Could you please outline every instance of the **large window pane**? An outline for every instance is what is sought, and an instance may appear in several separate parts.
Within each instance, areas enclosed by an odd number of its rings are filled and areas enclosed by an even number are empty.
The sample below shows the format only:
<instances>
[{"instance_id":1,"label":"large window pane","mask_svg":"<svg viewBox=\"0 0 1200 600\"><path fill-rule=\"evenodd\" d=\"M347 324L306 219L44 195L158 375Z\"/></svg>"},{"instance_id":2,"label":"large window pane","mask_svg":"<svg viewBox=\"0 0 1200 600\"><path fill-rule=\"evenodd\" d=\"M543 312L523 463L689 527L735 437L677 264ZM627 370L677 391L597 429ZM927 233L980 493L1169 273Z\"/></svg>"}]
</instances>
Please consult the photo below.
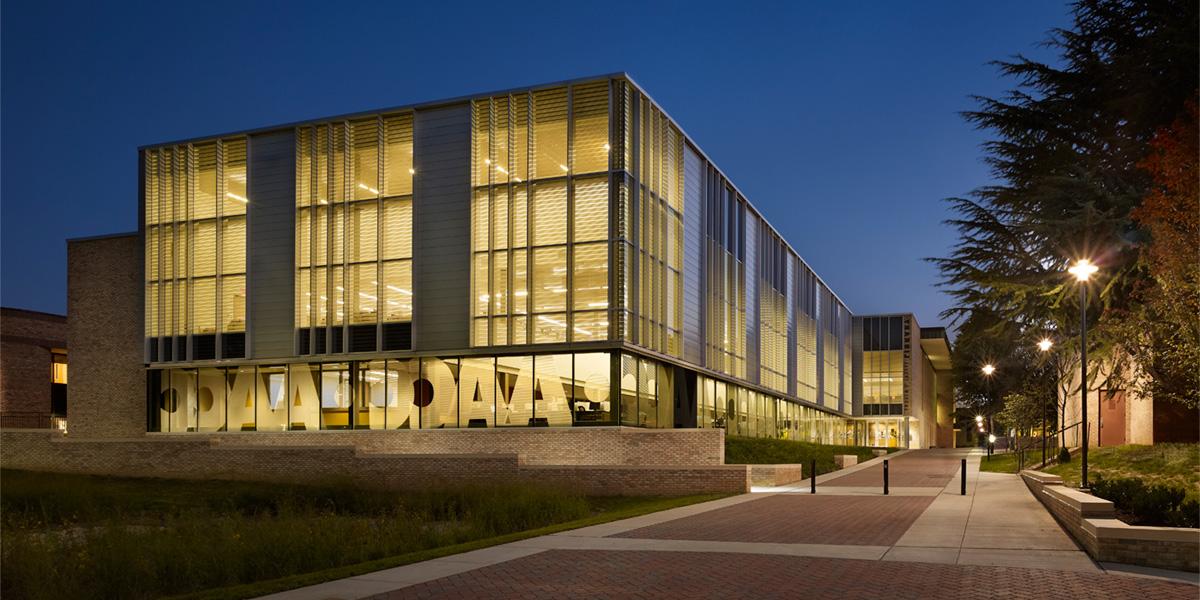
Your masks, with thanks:
<instances>
[{"instance_id":1,"label":"large window pane","mask_svg":"<svg viewBox=\"0 0 1200 600\"><path fill-rule=\"evenodd\" d=\"M217 201L216 166L216 143L209 143L195 145L195 176L194 195L191 219L199 219L212 218L216 216Z\"/></svg>"},{"instance_id":2,"label":"large window pane","mask_svg":"<svg viewBox=\"0 0 1200 600\"><path fill-rule=\"evenodd\" d=\"M574 242L603 241L608 239L609 199L607 177L576 180L574 184L574 232Z\"/></svg>"},{"instance_id":3,"label":"large window pane","mask_svg":"<svg viewBox=\"0 0 1200 600\"><path fill-rule=\"evenodd\" d=\"M387 360L387 429L416 429L419 425L419 413L416 407L416 385L420 372L420 364L419 359Z\"/></svg>"},{"instance_id":4,"label":"large window pane","mask_svg":"<svg viewBox=\"0 0 1200 600\"><path fill-rule=\"evenodd\" d=\"M567 267L565 246L555 248L542 248L534 250L533 280L531 286L533 290L533 313L562 311L566 309L566 275Z\"/></svg>"},{"instance_id":5,"label":"large window pane","mask_svg":"<svg viewBox=\"0 0 1200 600\"><path fill-rule=\"evenodd\" d=\"M657 377L656 364L652 361L645 359L639 359L639 373L638 394L639 400L638 425L653 428L659 426L658 416L659 418L658 408L659 400L657 396Z\"/></svg>"},{"instance_id":6,"label":"large window pane","mask_svg":"<svg viewBox=\"0 0 1200 600\"><path fill-rule=\"evenodd\" d=\"M376 263L353 265L349 268L349 279L348 283L350 287L348 296L351 304L350 324L371 324L377 322L379 301L377 287L378 268Z\"/></svg>"},{"instance_id":7,"label":"large window pane","mask_svg":"<svg viewBox=\"0 0 1200 600\"><path fill-rule=\"evenodd\" d=\"M224 215L245 215L249 200L247 194L246 139L225 140L222 145L224 164L224 203L222 209Z\"/></svg>"},{"instance_id":8,"label":"large window pane","mask_svg":"<svg viewBox=\"0 0 1200 600\"><path fill-rule=\"evenodd\" d=\"M610 400L611 390L611 371L612 365L610 353L577 353L574 358L574 376L573 417L576 425L599 424L612 424L614 415Z\"/></svg>"},{"instance_id":9,"label":"large window pane","mask_svg":"<svg viewBox=\"0 0 1200 600\"><path fill-rule=\"evenodd\" d=\"M384 117L385 159L385 184L384 193L389 196L408 195L412 194L412 181L414 174L413 164L412 127L412 113Z\"/></svg>"},{"instance_id":10,"label":"large window pane","mask_svg":"<svg viewBox=\"0 0 1200 600\"><path fill-rule=\"evenodd\" d=\"M222 258L222 273L233 274L246 272L246 218L242 216L222 219L221 244Z\"/></svg>"},{"instance_id":11,"label":"large window pane","mask_svg":"<svg viewBox=\"0 0 1200 600\"><path fill-rule=\"evenodd\" d=\"M458 426L458 390L459 368L457 359L421 358L421 376L417 400L421 410L420 424L422 429L433 429L454 428Z\"/></svg>"},{"instance_id":12,"label":"large window pane","mask_svg":"<svg viewBox=\"0 0 1200 600\"><path fill-rule=\"evenodd\" d=\"M656 363L657 403L657 423L660 428L670 428L674 426L674 408L675 404L674 393L674 368L660 363Z\"/></svg>"},{"instance_id":13,"label":"large window pane","mask_svg":"<svg viewBox=\"0 0 1200 600\"><path fill-rule=\"evenodd\" d=\"M536 91L533 95L534 115L534 134L533 147L535 151L534 177L551 177L563 175L569 171L567 163L567 93L565 88Z\"/></svg>"},{"instance_id":14,"label":"large window pane","mask_svg":"<svg viewBox=\"0 0 1200 600\"><path fill-rule=\"evenodd\" d=\"M383 322L406 322L412 320L412 284L411 263L410 259L398 261L384 262L383 267L384 279L381 291L384 302L383 307Z\"/></svg>"},{"instance_id":15,"label":"large window pane","mask_svg":"<svg viewBox=\"0 0 1200 600\"><path fill-rule=\"evenodd\" d=\"M226 422L224 422L224 404L226 404L226 380L223 368L200 368L197 387L197 411L199 415L197 431L226 431Z\"/></svg>"},{"instance_id":16,"label":"large window pane","mask_svg":"<svg viewBox=\"0 0 1200 600\"><path fill-rule=\"evenodd\" d=\"M534 318L533 325L533 343L563 343L567 341L567 317L565 313L554 313L538 315Z\"/></svg>"},{"instance_id":17,"label":"large window pane","mask_svg":"<svg viewBox=\"0 0 1200 600\"><path fill-rule=\"evenodd\" d=\"M379 123L377 119L373 118L351 123L352 149L351 160L354 182L354 188L351 195L355 199L377 198L380 194L379 171Z\"/></svg>"},{"instance_id":18,"label":"large window pane","mask_svg":"<svg viewBox=\"0 0 1200 600\"><path fill-rule=\"evenodd\" d=\"M171 409L169 430L173 432L181 432L196 431L197 417L196 413L197 403L197 373L195 369L172 369L170 373L171 404L167 407Z\"/></svg>"},{"instance_id":19,"label":"large window pane","mask_svg":"<svg viewBox=\"0 0 1200 600\"><path fill-rule=\"evenodd\" d=\"M637 391L638 385L638 361L636 357L623 353L620 358L620 419L621 425L634 426L639 425L638 410L639 412Z\"/></svg>"},{"instance_id":20,"label":"large window pane","mask_svg":"<svg viewBox=\"0 0 1200 600\"><path fill-rule=\"evenodd\" d=\"M532 208L533 234L533 245L537 246L566 243L567 217L567 205L566 184L561 182L534 184Z\"/></svg>"},{"instance_id":21,"label":"large window pane","mask_svg":"<svg viewBox=\"0 0 1200 600\"><path fill-rule=\"evenodd\" d=\"M226 370L227 391L227 421L229 430L252 431L256 429L255 399L257 384L256 368L252 365L243 367L231 368Z\"/></svg>"},{"instance_id":22,"label":"large window pane","mask_svg":"<svg viewBox=\"0 0 1200 600\"><path fill-rule=\"evenodd\" d=\"M259 366L258 371L258 378L256 396L257 430L262 431L282 431L287 429L289 423L288 412L288 404L286 400L286 366Z\"/></svg>"},{"instance_id":23,"label":"large window pane","mask_svg":"<svg viewBox=\"0 0 1200 600\"><path fill-rule=\"evenodd\" d=\"M495 423L495 404L494 395L497 379L495 375L494 358L461 358L461 366L458 393L461 426L470 428L483 427L493 427Z\"/></svg>"},{"instance_id":24,"label":"large window pane","mask_svg":"<svg viewBox=\"0 0 1200 600\"><path fill-rule=\"evenodd\" d=\"M221 279L222 332L240 332L245 331L245 275L226 276Z\"/></svg>"},{"instance_id":25,"label":"large window pane","mask_svg":"<svg viewBox=\"0 0 1200 600\"><path fill-rule=\"evenodd\" d=\"M496 376L498 397L496 401L498 426L526 426L533 425L533 356L510 356L497 358Z\"/></svg>"},{"instance_id":26,"label":"large window pane","mask_svg":"<svg viewBox=\"0 0 1200 600\"><path fill-rule=\"evenodd\" d=\"M544 355L535 357L535 370L537 379L534 392L535 401L534 414L536 423L552 426L572 426L572 411L571 404L574 382L572 354L561 354L559 355Z\"/></svg>"},{"instance_id":27,"label":"large window pane","mask_svg":"<svg viewBox=\"0 0 1200 600\"><path fill-rule=\"evenodd\" d=\"M316 430L320 428L320 365L314 364L291 364L289 368L289 402L290 406L289 429L296 430Z\"/></svg>"},{"instance_id":28,"label":"large window pane","mask_svg":"<svg viewBox=\"0 0 1200 600\"><path fill-rule=\"evenodd\" d=\"M378 205L377 201L353 202L349 214L348 240L349 252L348 261L355 262L376 261L378 253L378 223L377 219Z\"/></svg>"},{"instance_id":29,"label":"large window pane","mask_svg":"<svg viewBox=\"0 0 1200 600\"><path fill-rule=\"evenodd\" d=\"M610 151L608 113L608 81L598 82L574 86L572 93L572 103L574 123L573 140L573 163L571 167L575 173L584 173L608 170L608 156Z\"/></svg>"},{"instance_id":30,"label":"large window pane","mask_svg":"<svg viewBox=\"0 0 1200 600\"><path fill-rule=\"evenodd\" d=\"M604 242L574 246L573 280L574 290L573 304L575 310L602 310L608 308L608 246Z\"/></svg>"},{"instance_id":31,"label":"large window pane","mask_svg":"<svg viewBox=\"0 0 1200 600\"><path fill-rule=\"evenodd\" d=\"M217 328L216 309L216 278L209 278L194 280L192 284L192 300L193 310L192 333L197 334L208 334L215 333Z\"/></svg>"},{"instance_id":32,"label":"large window pane","mask_svg":"<svg viewBox=\"0 0 1200 600\"><path fill-rule=\"evenodd\" d=\"M351 383L349 365L345 363L322 364L321 379L321 429L350 429Z\"/></svg>"},{"instance_id":33,"label":"large window pane","mask_svg":"<svg viewBox=\"0 0 1200 600\"><path fill-rule=\"evenodd\" d=\"M354 427L358 429L384 429L385 425L386 401L386 380L385 361L357 362L358 378L354 395L356 408Z\"/></svg>"},{"instance_id":34,"label":"large window pane","mask_svg":"<svg viewBox=\"0 0 1200 600\"><path fill-rule=\"evenodd\" d=\"M384 201L384 237L382 249L382 258L386 260L400 258L410 258L412 254L412 199L389 199Z\"/></svg>"},{"instance_id":35,"label":"large window pane","mask_svg":"<svg viewBox=\"0 0 1200 600\"><path fill-rule=\"evenodd\" d=\"M473 315L479 317L488 315L490 299L489 254L485 252L475 254L473 271L474 305Z\"/></svg>"},{"instance_id":36,"label":"large window pane","mask_svg":"<svg viewBox=\"0 0 1200 600\"><path fill-rule=\"evenodd\" d=\"M584 312L575 312L572 316L573 320L572 341L591 341L608 339L609 324L607 311L586 311Z\"/></svg>"}]
</instances>

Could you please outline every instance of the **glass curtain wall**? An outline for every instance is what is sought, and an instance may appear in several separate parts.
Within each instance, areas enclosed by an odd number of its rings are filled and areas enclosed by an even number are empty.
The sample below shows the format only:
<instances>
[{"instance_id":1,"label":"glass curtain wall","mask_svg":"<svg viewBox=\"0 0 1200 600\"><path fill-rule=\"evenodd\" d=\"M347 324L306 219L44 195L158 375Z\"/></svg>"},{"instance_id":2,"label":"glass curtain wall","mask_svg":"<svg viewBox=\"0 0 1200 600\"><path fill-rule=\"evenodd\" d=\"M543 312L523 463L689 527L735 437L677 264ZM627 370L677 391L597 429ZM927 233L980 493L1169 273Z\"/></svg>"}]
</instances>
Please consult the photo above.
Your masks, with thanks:
<instances>
[{"instance_id":1,"label":"glass curtain wall","mask_svg":"<svg viewBox=\"0 0 1200 600\"><path fill-rule=\"evenodd\" d=\"M855 444L855 422L851 419L792 402L788 400L701 375L697 377L697 426L703 428L724 428L729 435L794 440L825 444Z\"/></svg>"},{"instance_id":2,"label":"glass curtain wall","mask_svg":"<svg viewBox=\"0 0 1200 600\"><path fill-rule=\"evenodd\" d=\"M466 427L616 425L617 408L611 400L612 353L590 353L453 358L422 358L189 369L148 370L149 431L182 432L383 429L436 429ZM657 402L655 392L671 395L670 370L646 360L642 390L649 395L641 404L643 426L672 426L671 401Z\"/></svg>"},{"instance_id":3,"label":"glass curtain wall","mask_svg":"<svg viewBox=\"0 0 1200 600\"><path fill-rule=\"evenodd\" d=\"M246 141L243 137L148 149L142 152L145 242L145 331L148 362L237 358L244 356L244 333L246 326L246 213L248 201L246 189Z\"/></svg>"},{"instance_id":4,"label":"glass curtain wall","mask_svg":"<svg viewBox=\"0 0 1200 600\"><path fill-rule=\"evenodd\" d=\"M475 100L472 104L473 159L472 242L472 344L476 347L609 340L609 155L611 150L609 114L610 81L595 82ZM532 419L519 411L505 418Z\"/></svg>"},{"instance_id":5,"label":"glass curtain wall","mask_svg":"<svg viewBox=\"0 0 1200 600\"><path fill-rule=\"evenodd\" d=\"M862 376L863 416L904 415L904 316L885 317L867 317L862 320L863 335Z\"/></svg>"},{"instance_id":6,"label":"glass curtain wall","mask_svg":"<svg viewBox=\"0 0 1200 600\"><path fill-rule=\"evenodd\" d=\"M796 345L796 395L799 399L814 403L820 402L816 392L819 386L817 367L817 337L818 295L819 283L816 277L806 265L799 263L798 274L795 285L796 301L795 313Z\"/></svg>"},{"instance_id":7,"label":"glass curtain wall","mask_svg":"<svg viewBox=\"0 0 1200 600\"><path fill-rule=\"evenodd\" d=\"M759 338L760 384L782 393L788 393L788 312L787 281L789 254L782 240L771 232L764 223L758 237L760 246L758 255L759 277Z\"/></svg>"},{"instance_id":8,"label":"glass curtain wall","mask_svg":"<svg viewBox=\"0 0 1200 600\"><path fill-rule=\"evenodd\" d=\"M404 334L412 319L412 193L414 177L411 112L301 127L296 130L296 309L297 345L299 354L409 349L411 334Z\"/></svg>"},{"instance_id":9,"label":"glass curtain wall","mask_svg":"<svg viewBox=\"0 0 1200 600\"><path fill-rule=\"evenodd\" d=\"M704 274L707 299L706 332L706 367L742 379L746 379L746 287L745 283L746 239L745 231L746 207L744 201L711 166L708 171L709 184L705 202L707 228L704 236L707 269Z\"/></svg>"},{"instance_id":10,"label":"glass curtain wall","mask_svg":"<svg viewBox=\"0 0 1200 600\"><path fill-rule=\"evenodd\" d=\"M683 174L684 136L659 107L631 86L621 83L617 96L620 101L616 110L622 133L621 167L625 170L619 188L617 218L620 243L613 245L621 267L619 295L624 312L620 313L621 337L646 348L674 356L682 356Z\"/></svg>"}]
</instances>

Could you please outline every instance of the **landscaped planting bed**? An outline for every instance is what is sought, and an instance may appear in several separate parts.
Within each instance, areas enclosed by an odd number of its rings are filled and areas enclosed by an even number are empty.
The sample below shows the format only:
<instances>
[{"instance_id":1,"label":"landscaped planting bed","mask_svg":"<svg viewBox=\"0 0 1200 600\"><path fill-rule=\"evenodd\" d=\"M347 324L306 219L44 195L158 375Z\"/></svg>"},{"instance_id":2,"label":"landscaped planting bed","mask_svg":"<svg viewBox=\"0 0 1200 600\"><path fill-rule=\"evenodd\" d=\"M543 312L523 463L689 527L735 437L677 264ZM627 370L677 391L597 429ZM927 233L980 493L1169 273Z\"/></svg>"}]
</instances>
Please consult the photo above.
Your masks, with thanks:
<instances>
[{"instance_id":1,"label":"landscaped planting bed","mask_svg":"<svg viewBox=\"0 0 1200 600\"><path fill-rule=\"evenodd\" d=\"M243 585L210 595L214 597L246 597L503 542L525 536L631 516L715 497L659 498L591 498L556 489L525 485L438 488L401 492L366 490L347 485L309 486L246 482L116 478L15 471L0 473L0 511L4 575L0 592L5 598L149 598Z\"/></svg>"}]
</instances>

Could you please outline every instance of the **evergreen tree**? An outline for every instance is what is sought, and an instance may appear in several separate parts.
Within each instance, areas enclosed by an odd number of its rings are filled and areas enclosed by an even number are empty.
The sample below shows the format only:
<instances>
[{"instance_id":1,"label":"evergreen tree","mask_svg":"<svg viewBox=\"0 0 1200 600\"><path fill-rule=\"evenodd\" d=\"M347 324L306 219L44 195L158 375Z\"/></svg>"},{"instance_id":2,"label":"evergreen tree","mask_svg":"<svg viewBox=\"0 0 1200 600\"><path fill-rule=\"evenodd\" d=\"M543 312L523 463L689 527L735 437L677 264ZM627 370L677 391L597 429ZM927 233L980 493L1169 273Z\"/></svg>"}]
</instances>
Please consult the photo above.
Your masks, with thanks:
<instances>
[{"instance_id":1,"label":"evergreen tree","mask_svg":"<svg viewBox=\"0 0 1200 600\"><path fill-rule=\"evenodd\" d=\"M1200 14L1195 0L1080 0L1072 5L1073 27L1052 31L1046 45L1059 51L1060 65L1045 64L1020 56L995 63L1003 75L1015 79L1016 86L1001 98L976 97L978 109L964 114L969 122L995 136L983 146L997 184L979 188L967 197L949 199L956 216L947 222L958 230L960 239L948 257L931 259L940 269L945 287L956 303L943 315L957 323L974 322L959 331L959 348L1017 336L1030 346L1043 335L1077 336L1079 316L1077 284L1065 272L1073 260L1087 257L1103 269L1092 283L1089 310L1089 351L1098 361L1123 355L1111 351L1126 340L1127 325L1136 318L1136 292L1154 278L1141 254L1148 239L1146 228L1133 218L1133 212L1155 188L1153 174L1140 166L1152 152L1151 142L1158 132L1175 121L1200 87ZM967 385L966 376L978 365L965 365L959 383Z\"/></svg>"}]
</instances>

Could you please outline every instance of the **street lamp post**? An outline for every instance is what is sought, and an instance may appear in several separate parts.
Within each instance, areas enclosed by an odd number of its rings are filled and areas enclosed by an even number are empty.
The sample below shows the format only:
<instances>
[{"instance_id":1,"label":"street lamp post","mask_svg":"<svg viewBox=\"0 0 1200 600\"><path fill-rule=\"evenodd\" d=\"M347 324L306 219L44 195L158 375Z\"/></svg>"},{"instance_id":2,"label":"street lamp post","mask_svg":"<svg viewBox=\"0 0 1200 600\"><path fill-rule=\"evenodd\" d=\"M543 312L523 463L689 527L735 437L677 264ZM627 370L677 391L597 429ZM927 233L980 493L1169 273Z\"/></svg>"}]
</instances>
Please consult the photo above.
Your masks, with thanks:
<instances>
[{"instance_id":1,"label":"street lamp post","mask_svg":"<svg viewBox=\"0 0 1200 600\"><path fill-rule=\"evenodd\" d=\"M1047 460L1047 433L1046 429L1047 423L1046 412L1047 406L1043 402L1043 410L1041 411L1042 423L1042 464L1045 465ZM1048 353L1054 343L1048 338L1043 338L1038 344L1039 349L1043 354Z\"/></svg>"},{"instance_id":2,"label":"street lamp post","mask_svg":"<svg viewBox=\"0 0 1200 600\"><path fill-rule=\"evenodd\" d=\"M1081 463L1081 489L1088 489L1088 436L1089 432L1087 418L1087 322L1088 288L1087 283L1091 276L1098 271L1098 267L1087 259L1081 259L1068 269L1069 273L1075 276L1080 285L1080 311L1081 321L1080 325L1081 379L1081 417L1083 433L1082 440Z\"/></svg>"},{"instance_id":3,"label":"street lamp post","mask_svg":"<svg viewBox=\"0 0 1200 600\"><path fill-rule=\"evenodd\" d=\"M987 455L989 459L993 452L995 438L992 417L992 415L989 411L988 418L988 440ZM991 392L991 378L996 369L992 364L989 363L984 365L981 369L988 382L988 391Z\"/></svg>"}]
</instances>

